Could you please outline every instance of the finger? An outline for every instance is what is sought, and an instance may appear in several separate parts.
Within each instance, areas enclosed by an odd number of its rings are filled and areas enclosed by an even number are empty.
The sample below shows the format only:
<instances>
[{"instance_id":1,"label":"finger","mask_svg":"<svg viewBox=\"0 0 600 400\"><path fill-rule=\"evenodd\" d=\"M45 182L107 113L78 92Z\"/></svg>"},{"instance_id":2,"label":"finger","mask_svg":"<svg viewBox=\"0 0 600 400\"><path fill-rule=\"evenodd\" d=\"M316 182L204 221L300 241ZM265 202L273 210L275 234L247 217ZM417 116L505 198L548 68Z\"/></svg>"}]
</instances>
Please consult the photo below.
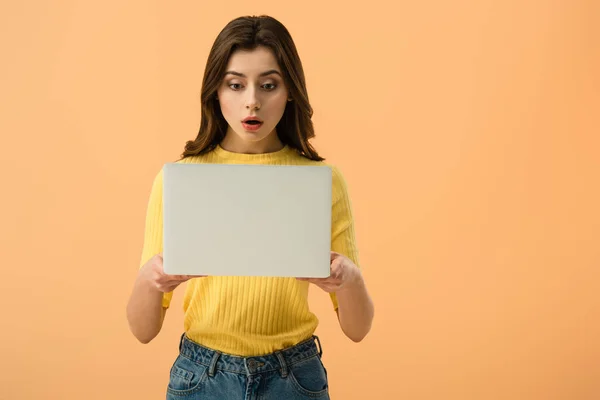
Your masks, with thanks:
<instances>
[{"instance_id":1,"label":"finger","mask_svg":"<svg viewBox=\"0 0 600 400\"><path fill-rule=\"evenodd\" d=\"M182 281L185 277L185 275L170 275L166 274L165 273L164 278L166 282L171 282Z\"/></svg>"},{"instance_id":2,"label":"finger","mask_svg":"<svg viewBox=\"0 0 600 400\"><path fill-rule=\"evenodd\" d=\"M331 270L332 272L340 268L342 264L342 259L340 258L335 258L337 259L333 259L330 265Z\"/></svg>"},{"instance_id":3,"label":"finger","mask_svg":"<svg viewBox=\"0 0 600 400\"><path fill-rule=\"evenodd\" d=\"M320 287L323 290L327 292L334 292L338 290L338 286L337 285L325 284L320 284L316 286Z\"/></svg>"},{"instance_id":4,"label":"finger","mask_svg":"<svg viewBox=\"0 0 600 400\"><path fill-rule=\"evenodd\" d=\"M300 279L300 281L305 281L319 286L323 284L325 282L323 278L302 278L304 279Z\"/></svg>"},{"instance_id":5,"label":"finger","mask_svg":"<svg viewBox=\"0 0 600 400\"><path fill-rule=\"evenodd\" d=\"M183 275L182 277L182 281L184 282L195 278L206 277L206 275Z\"/></svg>"},{"instance_id":6,"label":"finger","mask_svg":"<svg viewBox=\"0 0 600 400\"><path fill-rule=\"evenodd\" d=\"M314 282L324 281L330 279L330 277L302 277L297 279L301 280L316 281Z\"/></svg>"},{"instance_id":7,"label":"finger","mask_svg":"<svg viewBox=\"0 0 600 400\"><path fill-rule=\"evenodd\" d=\"M343 270L339 269L333 271L330 277L331 280L338 281L343 281L344 279L344 275Z\"/></svg>"},{"instance_id":8,"label":"finger","mask_svg":"<svg viewBox=\"0 0 600 400\"><path fill-rule=\"evenodd\" d=\"M332 265L330 277L334 279L342 279L344 275L344 268L343 264L339 258L340 261L335 260Z\"/></svg>"},{"instance_id":9,"label":"finger","mask_svg":"<svg viewBox=\"0 0 600 400\"><path fill-rule=\"evenodd\" d=\"M336 265L340 266L344 264L345 258L340 256L339 256L332 261L332 265Z\"/></svg>"},{"instance_id":10,"label":"finger","mask_svg":"<svg viewBox=\"0 0 600 400\"><path fill-rule=\"evenodd\" d=\"M332 279L326 278L328 279L318 278L315 278L311 279L307 279L307 281L325 289L326 288L328 289L335 288L341 285L341 280L336 279Z\"/></svg>"},{"instance_id":11,"label":"finger","mask_svg":"<svg viewBox=\"0 0 600 400\"><path fill-rule=\"evenodd\" d=\"M166 293L172 291L174 288L170 285L165 284L163 283L157 282L156 281L155 286L160 292Z\"/></svg>"},{"instance_id":12,"label":"finger","mask_svg":"<svg viewBox=\"0 0 600 400\"><path fill-rule=\"evenodd\" d=\"M342 286L343 284L344 283L340 280L331 280L333 281L329 281L322 284L331 288L338 288Z\"/></svg>"}]
</instances>

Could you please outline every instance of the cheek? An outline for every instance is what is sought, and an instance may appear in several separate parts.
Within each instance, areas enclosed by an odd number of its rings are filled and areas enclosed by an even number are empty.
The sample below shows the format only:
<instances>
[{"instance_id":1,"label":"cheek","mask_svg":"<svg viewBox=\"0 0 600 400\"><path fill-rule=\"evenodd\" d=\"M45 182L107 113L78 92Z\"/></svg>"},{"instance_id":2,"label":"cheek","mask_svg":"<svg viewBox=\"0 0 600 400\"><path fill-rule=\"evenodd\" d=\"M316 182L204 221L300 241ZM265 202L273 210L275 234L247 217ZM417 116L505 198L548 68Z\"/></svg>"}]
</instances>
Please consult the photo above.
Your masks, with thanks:
<instances>
[{"instance_id":1,"label":"cheek","mask_svg":"<svg viewBox=\"0 0 600 400\"><path fill-rule=\"evenodd\" d=\"M226 102L224 102L221 98L219 101L221 112L225 118L226 119L228 119L230 112Z\"/></svg>"},{"instance_id":2,"label":"cheek","mask_svg":"<svg viewBox=\"0 0 600 400\"><path fill-rule=\"evenodd\" d=\"M226 119L230 118L235 105L234 103L234 99L232 99L230 93L220 92L218 94L220 108L223 115Z\"/></svg>"},{"instance_id":3,"label":"cheek","mask_svg":"<svg viewBox=\"0 0 600 400\"><path fill-rule=\"evenodd\" d=\"M278 95L277 97L273 98L272 107L273 112L277 114L282 115L285 110L287 102L287 96L284 92L284 94Z\"/></svg>"}]
</instances>

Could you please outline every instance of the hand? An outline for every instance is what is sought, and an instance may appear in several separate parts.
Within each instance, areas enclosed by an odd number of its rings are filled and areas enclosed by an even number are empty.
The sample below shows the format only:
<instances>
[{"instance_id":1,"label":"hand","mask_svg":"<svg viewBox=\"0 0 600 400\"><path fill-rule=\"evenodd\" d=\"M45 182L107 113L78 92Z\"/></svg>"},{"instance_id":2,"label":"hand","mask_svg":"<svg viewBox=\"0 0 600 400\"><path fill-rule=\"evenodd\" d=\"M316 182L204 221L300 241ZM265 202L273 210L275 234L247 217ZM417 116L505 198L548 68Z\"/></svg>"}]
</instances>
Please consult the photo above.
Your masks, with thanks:
<instances>
[{"instance_id":1,"label":"hand","mask_svg":"<svg viewBox=\"0 0 600 400\"><path fill-rule=\"evenodd\" d=\"M141 278L147 280L151 285L151 286L164 293L171 292L182 283L196 277L202 277L206 275L169 275L164 273L162 253L153 257L141 268L140 275Z\"/></svg>"},{"instance_id":2,"label":"hand","mask_svg":"<svg viewBox=\"0 0 600 400\"><path fill-rule=\"evenodd\" d=\"M337 292L347 288L361 281L362 277L360 270L349 258L336 252L331 251L331 261L330 268L331 272L329 277L325 278L296 278L301 281L307 281L316 285L328 293Z\"/></svg>"}]
</instances>

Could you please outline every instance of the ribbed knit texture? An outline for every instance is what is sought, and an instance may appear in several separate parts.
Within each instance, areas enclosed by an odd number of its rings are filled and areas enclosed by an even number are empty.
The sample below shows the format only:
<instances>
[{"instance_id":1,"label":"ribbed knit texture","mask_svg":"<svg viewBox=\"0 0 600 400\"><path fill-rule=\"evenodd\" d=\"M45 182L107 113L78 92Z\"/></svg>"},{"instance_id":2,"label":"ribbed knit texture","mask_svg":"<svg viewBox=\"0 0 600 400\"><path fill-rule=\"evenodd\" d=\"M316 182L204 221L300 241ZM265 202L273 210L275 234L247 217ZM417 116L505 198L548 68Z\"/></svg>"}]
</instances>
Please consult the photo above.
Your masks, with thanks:
<instances>
[{"instance_id":1,"label":"ribbed knit texture","mask_svg":"<svg viewBox=\"0 0 600 400\"><path fill-rule=\"evenodd\" d=\"M224 353L243 356L252 356L265 354L294 345L310 337L318 326L318 318L309 310L308 301L309 283L290 278L264 277L212 277L193 278L185 284L184 302L184 329L191 340ZM353 217L345 180L337 168L332 165L332 238L331 249L348 257L359 265L358 254L355 242ZM180 160L179 163L216 163L282 165L329 165L307 159L288 146L277 152L261 154L244 154L230 152L219 146L209 153ZM146 218L144 242L140 267L144 265L151 257L163 251L163 225L162 202L163 174L161 169L155 177L149 198ZM169 307L173 292L163 295L163 307ZM330 294L333 308L337 310L337 300L335 294ZM322 290L311 284L315 290Z\"/></svg>"}]
</instances>

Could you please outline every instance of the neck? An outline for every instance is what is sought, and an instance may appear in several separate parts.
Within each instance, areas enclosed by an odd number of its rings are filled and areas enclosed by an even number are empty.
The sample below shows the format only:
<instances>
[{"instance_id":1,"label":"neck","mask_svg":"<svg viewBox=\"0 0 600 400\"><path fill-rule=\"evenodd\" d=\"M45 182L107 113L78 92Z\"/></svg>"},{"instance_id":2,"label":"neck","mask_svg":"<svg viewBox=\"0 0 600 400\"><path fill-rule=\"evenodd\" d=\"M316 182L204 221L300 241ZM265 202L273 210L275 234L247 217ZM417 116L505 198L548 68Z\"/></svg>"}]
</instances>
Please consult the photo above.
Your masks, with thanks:
<instances>
[{"instance_id":1,"label":"neck","mask_svg":"<svg viewBox=\"0 0 600 400\"><path fill-rule=\"evenodd\" d=\"M222 148L230 152L246 154L256 154L271 153L279 151L285 147L279 138L275 131L262 140L258 141L245 141L240 139L235 133L229 132L225 135L225 137L220 144Z\"/></svg>"}]
</instances>

